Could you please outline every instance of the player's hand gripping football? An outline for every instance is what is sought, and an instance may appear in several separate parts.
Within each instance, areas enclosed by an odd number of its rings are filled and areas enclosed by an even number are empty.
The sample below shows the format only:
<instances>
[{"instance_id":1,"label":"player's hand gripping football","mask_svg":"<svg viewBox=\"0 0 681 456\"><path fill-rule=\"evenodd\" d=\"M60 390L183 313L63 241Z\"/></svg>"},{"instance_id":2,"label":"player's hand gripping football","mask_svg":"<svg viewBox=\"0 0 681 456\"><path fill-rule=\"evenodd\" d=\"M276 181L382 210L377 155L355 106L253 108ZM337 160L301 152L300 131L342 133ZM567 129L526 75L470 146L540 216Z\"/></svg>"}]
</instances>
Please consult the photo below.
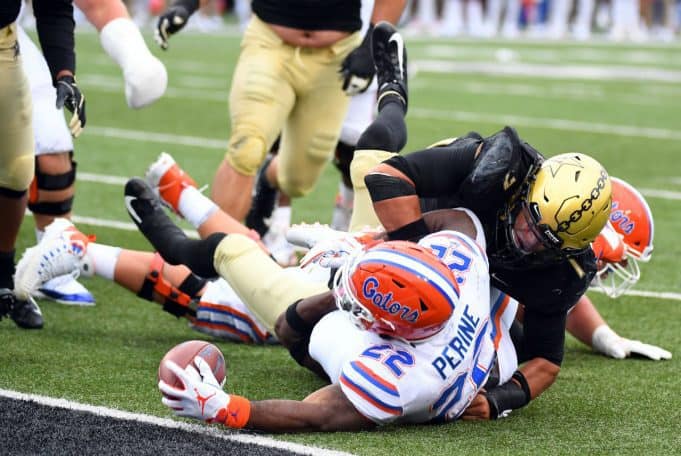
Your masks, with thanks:
<instances>
[{"instance_id":1,"label":"player's hand gripping football","mask_svg":"<svg viewBox=\"0 0 681 456\"><path fill-rule=\"evenodd\" d=\"M56 102L56 109L66 108L73 114L69 122L69 126L71 133L74 138L78 137L86 123L85 97L81 92L76 83L74 76L70 75L59 76L56 82L56 89L57 93Z\"/></svg>"},{"instance_id":2,"label":"player's hand gripping football","mask_svg":"<svg viewBox=\"0 0 681 456\"><path fill-rule=\"evenodd\" d=\"M375 74L375 68L371 51L371 43L372 27L370 26L360 46L349 53L342 62L339 72L343 80L343 84L342 88L348 96L353 96L365 92L368 88Z\"/></svg>"},{"instance_id":3,"label":"player's hand gripping football","mask_svg":"<svg viewBox=\"0 0 681 456\"><path fill-rule=\"evenodd\" d=\"M230 401L230 395L224 392L213 374L209 364L202 358L198 356L194 358L194 365L190 364L184 370L171 360L166 361L166 367L172 371L183 383L184 389L175 388L160 379L158 386L163 395L162 403L173 410L176 415L203 420L209 423L217 421L224 422L223 414L225 414Z\"/></svg>"},{"instance_id":4,"label":"player's hand gripping football","mask_svg":"<svg viewBox=\"0 0 681 456\"><path fill-rule=\"evenodd\" d=\"M163 50L167 50L169 37L182 29L186 24L189 18L190 13L186 7L182 5L176 5L169 8L159 16L155 30L154 37L156 42Z\"/></svg>"}]
</instances>

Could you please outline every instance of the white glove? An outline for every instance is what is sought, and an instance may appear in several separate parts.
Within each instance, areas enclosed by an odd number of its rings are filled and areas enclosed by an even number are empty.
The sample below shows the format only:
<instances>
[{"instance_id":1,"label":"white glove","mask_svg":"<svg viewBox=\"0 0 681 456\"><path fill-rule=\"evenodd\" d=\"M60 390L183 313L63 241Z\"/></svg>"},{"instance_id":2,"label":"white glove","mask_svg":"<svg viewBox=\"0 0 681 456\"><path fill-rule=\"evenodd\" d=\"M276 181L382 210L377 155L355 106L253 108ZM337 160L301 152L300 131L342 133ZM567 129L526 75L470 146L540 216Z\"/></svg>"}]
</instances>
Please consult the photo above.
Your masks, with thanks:
<instances>
[{"instance_id":1,"label":"white glove","mask_svg":"<svg viewBox=\"0 0 681 456\"><path fill-rule=\"evenodd\" d=\"M175 415L203 420L210 423L214 421L220 411L227 408L230 401L230 395L224 392L214 376L208 363L202 358L198 356L193 359L198 370L190 363L184 370L171 360L165 361L165 365L182 381L185 389L178 389L161 380L158 385L159 389L163 394L162 403L173 410Z\"/></svg>"},{"instance_id":2,"label":"white glove","mask_svg":"<svg viewBox=\"0 0 681 456\"><path fill-rule=\"evenodd\" d=\"M623 338L618 335L610 328L606 325L600 325L594 332L592 336L592 346L594 350L607 356L617 359L622 359L636 355L642 356L656 361L665 359L672 359L672 354L668 351L656 346L644 343L640 341Z\"/></svg>"}]
</instances>

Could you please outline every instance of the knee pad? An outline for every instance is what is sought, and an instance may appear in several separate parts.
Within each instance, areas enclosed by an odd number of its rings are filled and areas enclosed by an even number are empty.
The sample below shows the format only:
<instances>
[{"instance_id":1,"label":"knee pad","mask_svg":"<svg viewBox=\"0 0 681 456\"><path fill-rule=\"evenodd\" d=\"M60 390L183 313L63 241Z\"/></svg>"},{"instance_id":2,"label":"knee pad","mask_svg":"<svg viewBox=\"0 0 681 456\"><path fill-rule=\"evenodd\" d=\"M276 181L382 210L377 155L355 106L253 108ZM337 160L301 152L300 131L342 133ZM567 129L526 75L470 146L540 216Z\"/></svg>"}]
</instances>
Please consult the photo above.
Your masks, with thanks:
<instances>
[{"instance_id":1,"label":"knee pad","mask_svg":"<svg viewBox=\"0 0 681 456\"><path fill-rule=\"evenodd\" d=\"M12 157L7 161L0 159L0 188L4 189L3 195L15 198L21 198L29 187L34 175L34 159L33 154L25 154ZM14 194L19 196L9 196Z\"/></svg>"},{"instance_id":2,"label":"knee pad","mask_svg":"<svg viewBox=\"0 0 681 456\"><path fill-rule=\"evenodd\" d=\"M72 210L74 196L72 196L61 201L43 202L39 202L39 191L56 191L65 190L71 188L75 182L77 163L72 158L72 151L69 155L71 166L69 171L59 174L48 174L40 168L39 160L36 156L35 165L35 174L29 190L29 195L28 208L34 213L39 214L60 216L68 213Z\"/></svg>"},{"instance_id":3,"label":"knee pad","mask_svg":"<svg viewBox=\"0 0 681 456\"><path fill-rule=\"evenodd\" d=\"M354 156L355 147L351 145L342 142L338 142L336 148L333 161L334 166L340 171L343 181L348 187L352 187L352 182L350 172L350 166Z\"/></svg>"},{"instance_id":4,"label":"knee pad","mask_svg":"<svg viewBox=\"0 0 681 456\"><path fill-rule=\"evenodd\" d=\"M165 262L160 255L156 252L150 266L150 270L145 278L144 282L137 296L153 302L153 291L164 298L163 310L177 317L188 315L195 316L198 298L198 292L206 285L206 280L198 277L191 273L177 288L173 286L163 277L162 272Z\"/></svg>"},{"instance_id":5,"label":"knee pad","mask_svg":"<svg viewBox=\"0 0 681 456\"><path fill-rule=\"evenodd\" d=\"M267 151L266 145L264 139L258 136L251 134L236 133L231 138L225 158L234 169L241 174L254 177L265 158Z\"/></svg>"}]
</instances>

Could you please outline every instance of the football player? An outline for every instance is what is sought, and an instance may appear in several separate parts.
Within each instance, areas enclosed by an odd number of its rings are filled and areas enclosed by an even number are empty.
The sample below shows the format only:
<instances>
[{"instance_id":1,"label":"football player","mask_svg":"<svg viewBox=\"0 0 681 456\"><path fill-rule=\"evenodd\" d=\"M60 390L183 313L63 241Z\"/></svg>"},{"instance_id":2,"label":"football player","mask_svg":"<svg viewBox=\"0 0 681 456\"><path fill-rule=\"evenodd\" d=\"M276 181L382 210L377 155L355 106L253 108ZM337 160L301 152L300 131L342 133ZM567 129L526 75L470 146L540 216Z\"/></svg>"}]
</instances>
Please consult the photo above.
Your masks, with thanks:
<instances>
[{"instance_id":1,"label":"football player","mask_svg":"<svg viewBox=\"0 0 681 456\"><path fill-rule=\"evenodd\" d=\"M131 19L125 4L120 0L74 0L75 4L85 15L89 22L98 29L102 47L114 62L121 68L125 82L125 94L127 103L130 108L138 109L152 104L164 94L167 87L167 72L163 63L150 52L140 31Z\"/></svg>"},{"instance_id":2,"label":"football player","mask_svg":"<svg viewBox=\"0 0 681 456\"><path fill-rule=\"evenodd\" d=\"M640 277L639 261L648 262L652 256L654 232L654 224L651 210L643 196L632 186L623 180L612 177L612 209L609 222L593 243L593 247L598 263L598 269L591 288L599 289L612 298L619 297L637 283ZM570 311L567 320L567 328L570 333L597 352L616 359L622 359L633 356L640 356L655 360L670 359L673 355L668 351L656 346L625 338L620 336L610 328L597 311L588 296L584 295Z\"/></svg>"},{"instance_id":3,"label":"football player","mask_svg":"<svg viewBox=\"0 0 681 456\"><path fill-rule=\"evenodd\" d=\"M17 296L13 291L15 244L19 228L26 208L28 189L34 174L34 149L31 116L32 111L30 89L22 64L21 50L18 43L16 23L22 4L21 0L11 0L4 2L0 11L0 82L0 124L3 138L0 155L0 212L4 216L0 232L0 318L8 315L22 328L42 328L43 320L40 310L30 296ZM85 123L84 98L75 83L75 61L73 27L73 9L70 1L37 0L33 2L37 29L43 51L49 67L52 85L56 88L56 104L58 108L65 106L72 112L71 127L77 132Z\"/></svg>"},{"instance_id":4,"label":"football player","mask_svg":"<svg viewBox=\"0 0 681 456\"><path fill-rule=\"evenodd\" d=\"M18 41L23 53L23 64L31 89L33 113L33 130L35 149L35 161L34 178L29 188L28 207L33 214L36 228L36 234L39 241L46 226L50 224L55 217L69 217L71 213L75 190L76 164L73 160L73 136L79 134L79 130L69 131L61 109L56 108L56 97L47 63L37 47L20 26L17 26ZM44 283L35 293L35 297L45 297L61 303L75 305L93 305L95 301L91 293L69 274Z\"/></svg>"},{"instance_id":5,"label":"football player","mask_svg":"<svg viewBox=\"0 0 681 456\"><path fill-rule=\"evenodd\" d=\"M254 177L275 139L281 132L281 141L276 186L291 198L303 196L311 191L336 145L349 100L347 94L366 90L374 73L370 49L371 27L362 40L358 31L361 27L360 0L346 1L336 0L308 3L304 10L296 7L299 3L268 0L252 1L253 14L245 33L232 83L229 104L232 130L225 158L218 168L212 187L212 196L221 208L238 220L243 220L248 212ZM180 0L159 17L156 33L157 40L163 48L167 48L169 37L181 29L189 17L199 6L199 0ZM376 0L372 16L373 24L383 19L396 23L404 7L405 1ZM235 188L243 189L237 194L231 192Z\"/></svg>"},{"instance_id":6,"label":"football player","mask_svg":"<svg viewBox=\"0 0 681 456\"><path fill-rule=\"evenodd\" d=\"M440 141L427 149L406 155L395 154L405 145L407 132L404 120L408 104L407 81L399 64L404 44L396 35L378 53L393 57L376 61L379 84L379 112L376 119L360 138L351 167L355 198L351 231L365 226L383 225L390 239L418 240L431 231L422 216L422 203L428 210L461 206L471 209L481 220L488 240L487 249L493 286L522 302L525 307L522 341L519 346L520 375L526 376L530 394L516 381L490 389L486 393L481 419L497 418L537 397L555 381L562 363L566 313L584 293L596 272L596 261L590 245L606 223L610 213L611 185L607 172L595 159L582 154L564 154L546 159L509 127L485 139L474 132L460 138Z\"/></svg>"}]
</instances>

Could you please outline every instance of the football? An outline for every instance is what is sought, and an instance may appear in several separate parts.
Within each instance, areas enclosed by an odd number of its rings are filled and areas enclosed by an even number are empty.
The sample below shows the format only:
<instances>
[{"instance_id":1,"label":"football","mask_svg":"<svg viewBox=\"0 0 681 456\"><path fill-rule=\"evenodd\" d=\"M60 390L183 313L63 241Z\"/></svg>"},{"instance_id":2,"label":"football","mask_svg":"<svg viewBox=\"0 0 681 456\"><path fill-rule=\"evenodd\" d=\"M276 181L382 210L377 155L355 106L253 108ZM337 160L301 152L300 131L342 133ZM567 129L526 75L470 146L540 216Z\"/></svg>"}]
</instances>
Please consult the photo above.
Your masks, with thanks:
<instances>
[{"instance_id":1,"label":"football","mask_svg":"<svg viewBox=\"0 0 681 456\"><path fill-rule=\"evenodd\" d=\"M163 380L170 385L182 389L184 386L178 377L165 366L165 360L173 360L177 365L183 368L191 364L196 356L201 356L210 366L215 377L220 384L224 384L226 373L225 359L219 348L209 342L197 340L190 340L177 345L167 352L165 356L161 360L158 371L158 379Z\"/></svg>"}]
</instances>

